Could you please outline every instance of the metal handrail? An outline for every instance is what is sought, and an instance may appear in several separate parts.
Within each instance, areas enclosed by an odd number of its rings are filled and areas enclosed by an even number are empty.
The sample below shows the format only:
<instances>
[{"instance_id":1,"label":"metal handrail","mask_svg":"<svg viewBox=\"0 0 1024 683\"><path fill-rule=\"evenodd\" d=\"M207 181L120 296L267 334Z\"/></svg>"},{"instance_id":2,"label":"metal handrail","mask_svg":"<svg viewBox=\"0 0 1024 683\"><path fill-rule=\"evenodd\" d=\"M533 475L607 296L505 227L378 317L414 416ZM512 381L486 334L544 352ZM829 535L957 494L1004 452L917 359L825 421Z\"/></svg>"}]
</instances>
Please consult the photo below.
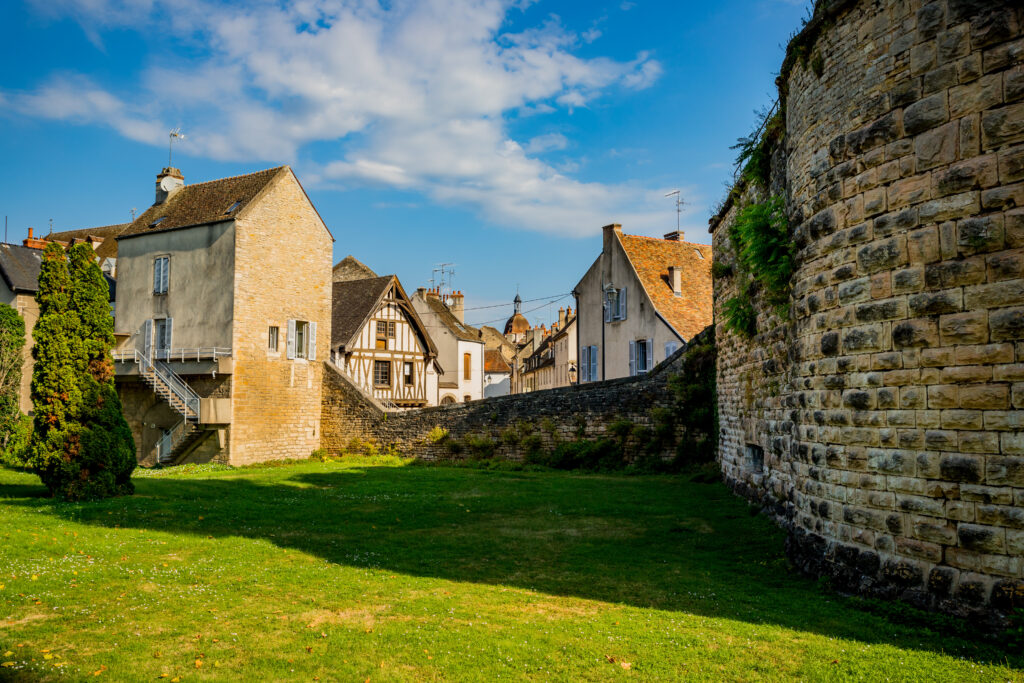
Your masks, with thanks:
<instances>
[{"instance_id":1,"label":"metal handrail","mask_svg":"<svg viewBox=\"0 0 1024 683\"><path fill-rule=\"evenodd\" d=\"M185 432L189 425L187 419L183 419L162 435L156 446L157 454L157 460L162 464L169 460L174 448L183 437Z\"/></svg>"},{"instance_id":2,"label":"metal handrail","mask_svg":"<svg viewBox=\"0 0 1024 683\"><path fill-rule=\"evenodd\" d=\"M170 362L182 362L208 360L215 360L221 357L229 357L233 354L231 347L199 347L197 348L157 349L153 349L152 354L155 359ZM112 351L113 358L118 361L133 361L140 352L136 349L123 349Z\"/></svg>"},{"instance_id":3,"label":"metal handrail","mask_svg":"<svg viewBox=\"0 0 1024 683\"><path fill-rule=\"evenodd\" d=\"M164 363L158 360L154 360L152 365L157 375L168 387L186 406L186 420L198 421L200 408L200 396ZM189 410L193 415L187 415Z\"/></svg>"}]
</instances>

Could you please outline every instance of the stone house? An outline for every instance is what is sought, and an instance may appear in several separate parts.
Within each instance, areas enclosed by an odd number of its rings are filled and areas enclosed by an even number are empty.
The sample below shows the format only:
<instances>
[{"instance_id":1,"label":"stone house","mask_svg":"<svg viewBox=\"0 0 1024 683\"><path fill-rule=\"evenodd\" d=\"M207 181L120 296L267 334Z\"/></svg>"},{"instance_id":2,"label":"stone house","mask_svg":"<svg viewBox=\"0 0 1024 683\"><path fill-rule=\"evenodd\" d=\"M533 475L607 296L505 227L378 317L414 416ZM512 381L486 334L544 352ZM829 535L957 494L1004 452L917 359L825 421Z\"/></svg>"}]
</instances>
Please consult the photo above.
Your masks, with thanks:
<instances>
[{"instance_id":1,"label":"stone house","mask_svg":"<svg viewBox=\"0 0 1024 683\"><path fill-rule=\"evenodd\" d=\"M485 349L484 356L484 398L508 395L510 391L511 376L512 372L511 368L499 349Z\"/></svg>"},{"instance_id":2,"label":"stone house","mask_svg":"<svg viewBox=\"0 0 1024 683\"><path fill-rule=\"evenodd\" d=\"M557 387L568 386L577 382L578 378L578 360L577 317L570 306L567 310L559 309L559 319L557 328L552 335L552 344L554 352L553 386Z\"/></svg>"},{"instance_id":3,"label":"stone house","mask_svg":"<svg viewBox=\"0 0 1024 683\"><path fill-rule=\"evenodd\" d=\"M439 373L436 348L399 281L395 275L354 279L338 279L351 276L352 269L342 273L336 268L333 286L331 360L358 386L386 407L409 408L437 405Z\"/></svg>"},{"instance_id":4,"label":"stone house","mask_svg":"<svg viewBox=\"0 0 1024 683\"><path fill-rule=\"evenodd\" d=\"M148 464L214 460L237 465L271 459L306 457L319 446L323 358L329 353L331 334L331 235L290 167L282 166L244 175L185 186L180 170L166 167L157 177L156 202L117 235L116 367L118 390L137 445L139 461Z\"/></svg>"},{"instance_id":5,"label":"stone house","mask_svg":"<svg viewBox=\"0 0 1024 683\"><path fill-rule=\"evenodd\" d=\"M439 378L439 404L467 402L483 398L484 376L484 343L478 330L464 323L464 298L460 291L449 295L443 295L436 289L419 288L412 298L413 308L425 325L437 349L438 360L445 373Z\"/></svg>"},{"instance_id":6,"label":"stone house","mask_svg":"<svg viewBox=\"0 0 1024 683\"><path fill-rule=\"evenodd\" d=\"M597 381L641 374L648 371L712 322L711 246L684 242L680 232L669 233L662 239L624 234L619 224L604 226L602 252L576 286L572 294L576 297L580 376L580 382Z\"/></svg>"}]
</instances>

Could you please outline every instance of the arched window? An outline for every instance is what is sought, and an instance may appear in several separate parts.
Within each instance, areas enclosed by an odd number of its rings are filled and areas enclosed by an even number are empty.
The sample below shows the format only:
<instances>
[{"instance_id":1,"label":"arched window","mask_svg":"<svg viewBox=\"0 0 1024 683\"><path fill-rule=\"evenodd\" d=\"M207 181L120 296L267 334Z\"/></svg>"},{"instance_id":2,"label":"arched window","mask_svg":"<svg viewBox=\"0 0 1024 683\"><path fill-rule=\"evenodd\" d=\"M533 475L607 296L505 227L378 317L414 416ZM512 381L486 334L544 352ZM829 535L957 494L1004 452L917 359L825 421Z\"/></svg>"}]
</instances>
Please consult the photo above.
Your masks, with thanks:
<instances>
[{"instance_id":1,"label":"arched window","mask_svg":"<svg viewBox=\"0 0 1024 683\"><path fill-rule=\"evenodd\" d=\"M470 353L465 353L463 357L463 371L464 376L463 379L467 380L471 379L472 369L472 359Z\"/></svg>"},{"instance_id":2,"label":"arched window","mask_svg":"<svg viewBox=\"0 0 1024 683\"><path fill-rule=\"evenodd\" d=\"M441 405L448 405L453 404L456 402L454 397L450 395L445 395L441 400Z\"/></svg>"}]
</instances>

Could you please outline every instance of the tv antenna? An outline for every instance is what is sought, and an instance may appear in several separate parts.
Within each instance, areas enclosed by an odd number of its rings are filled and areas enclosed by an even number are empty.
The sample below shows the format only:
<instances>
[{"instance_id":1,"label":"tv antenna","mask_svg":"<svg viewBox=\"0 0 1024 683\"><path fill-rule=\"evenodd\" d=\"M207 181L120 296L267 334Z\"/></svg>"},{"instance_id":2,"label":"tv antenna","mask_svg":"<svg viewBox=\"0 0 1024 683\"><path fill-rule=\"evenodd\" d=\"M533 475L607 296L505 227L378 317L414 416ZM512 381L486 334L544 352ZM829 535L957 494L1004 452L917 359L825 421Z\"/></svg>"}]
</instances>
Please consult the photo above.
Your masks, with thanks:
<instances>
[{"instance_id":1,"label":"tv antenna","mask_svg":"<svg viewBox=\"0 0 1024 683\"><path fill-rule=\"evenodd\" d=\"M675 203L677 215L677 232L680 230L681 211L685 201L681 197L681 191L677 189L663 195L666 197L675 197Z\"/></svg>"},{"instance_id":2,"label":"tv antenna","mask_svg":"<svg viewBox=\"0 0 1024 683\"><path fill-rule=\"evenodd\" d=\"M185 139L185 135L181 131L180 127L172 129L169 133L169 148L168 167L172 167L172 158L173 144L176 139Z\"/></svg>"},{"instance_id":3,"label":"tv antenna","mask_svg":"<svg viewBox=\"0 0 1024 683\"><path fill-rule=\"evenodd\" d=\"M135 222L136 213L137 209L133 206L130 210L131 222Z\"/></svg>"},{"instance_id":4,"label":"tv antenna","mask_svg":"<svg viewBox=\"0 0 1024 683\"><path fill-rule=\"evenodd\" d=\"M451 286L455 271L453 267L455 264L450 262L435 264L430 282L433 285L437 284L440 294L447 294ZM440 272L439 281L434 277Z\"/></svg>"}]
</instances>

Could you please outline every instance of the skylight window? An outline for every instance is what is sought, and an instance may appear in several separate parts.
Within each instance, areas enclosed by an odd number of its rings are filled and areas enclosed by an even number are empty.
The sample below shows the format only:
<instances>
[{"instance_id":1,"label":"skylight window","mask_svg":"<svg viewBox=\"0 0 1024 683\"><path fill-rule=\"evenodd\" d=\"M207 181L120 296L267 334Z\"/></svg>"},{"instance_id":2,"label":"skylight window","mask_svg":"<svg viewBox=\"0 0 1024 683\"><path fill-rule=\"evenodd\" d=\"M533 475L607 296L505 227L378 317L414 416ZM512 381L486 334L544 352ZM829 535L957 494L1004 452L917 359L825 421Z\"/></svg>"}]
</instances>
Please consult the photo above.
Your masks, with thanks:
<instances>
[{"instance_id":1,"label":"skylight window","mask_svg":"<svg viewBox=\"0 0 1024 683\"><path fill-rule=\"evenodd\" d=\"M240 206L241 202L240 201L236 201L225 211L225 215L230 214L236 210Z\"/></svg>"},{"instance_id":2,"label":"skylight window","mask_svg":"<svg viewBox=\"0 0 1024 683\"><path fill-rule=\"evenodd\" d=\"M151 228L155 228L156 227L164 221L167 217L168 216L161 216L149 224L150 229Z\"/></svg>"},{"instance_id":3,"label":"skylight window","mask_svg":"<svg viewBox=\"0 0 1024 683\"><path fill-rule=\"evenodd\" d=\"M705 258L703 254L700 250L695 248L694 250L698 257L703 260Z\"/></svg>"}]
</instances>

